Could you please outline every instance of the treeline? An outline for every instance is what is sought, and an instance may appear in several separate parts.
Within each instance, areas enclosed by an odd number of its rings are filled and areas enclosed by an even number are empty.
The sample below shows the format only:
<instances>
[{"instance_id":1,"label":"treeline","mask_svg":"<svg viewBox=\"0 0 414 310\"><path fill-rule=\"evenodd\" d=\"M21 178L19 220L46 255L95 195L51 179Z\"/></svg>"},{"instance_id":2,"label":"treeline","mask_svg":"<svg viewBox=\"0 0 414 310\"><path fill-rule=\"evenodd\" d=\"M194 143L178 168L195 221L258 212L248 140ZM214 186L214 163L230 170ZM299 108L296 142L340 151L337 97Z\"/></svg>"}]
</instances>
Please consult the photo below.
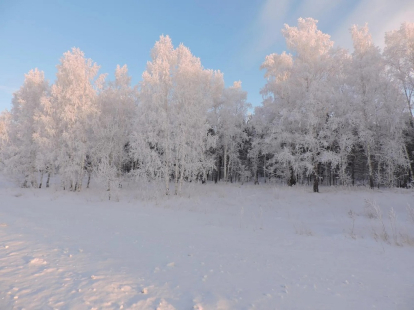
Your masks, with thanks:
<instances>
[{"instance_id":1,"label":"treeline","mask_svg":"<svg viewBox=\"0 0 414 310\"><path fill-rule=\"evenodd\" d=\"M265 99L262 106L256 109L253 125L256 130L258 152L269 157L268 165L272 172L285 179L291 184L312 178L314 191L318 192L318 184L323 178L330 179L330 183L347 185L354 184L358 181L367 181L370 187L379 186L408 186L412 184L414 140L413 127L414 55L414 24L403 23L398 30L386 33L384 53L374 45L367 26L351 28L354 50L352 54L340 48L334 48L329 36L318 30L314 19L298 19L298 27L286 26L282 32L291 54L284 53L268 55L262 67L268 80L262 91Z\"/></svg>"},{"instance_id":2,"label":"treeline","mask_svg":"<svg viewBox=\"0 0 414 310\"><path fill-rule=\"evenodd\" d=\"M42 72L36 69L26 74L24 83L14 95L11 111L4 111L0 116L0 169L12 177L23 187L48 187L52 176L57 177L63 189L77 191L89 187L91 177L106 185L111 200L111 191L120 186L125 178L145 181L162 180L167 196L171 187L176 195L180 193L183 182L211 180L237 182L258 181L260 176L266 179L278 179L289 184L312 184L316 193L320 183L331 185L354 185L359 182L366 182L371 186L412 186L414 150L413 96L414 88L414 24L403 23L401 28L386 34L384 52L374 45L367 27L352 27L351 32L354 44L354 53L334 47L330 37L317 29L317 20L300 18L296 27L285 26L283 32L290 53L268 55L262 65L267 81L262 90L263 102L252 115L248 113L251 106L246 101L247 94L238 81L226 89L222 72L204 69L200 61L182 44L175 48L168 36L161 36L151 52L151 58L138 86L133 86L126 66L116 68L114 81L106 81L106 75L98 75L99 66L75 48L64 54L58 66L55 84L49 85Z\"/></svg>"}]
</instances>

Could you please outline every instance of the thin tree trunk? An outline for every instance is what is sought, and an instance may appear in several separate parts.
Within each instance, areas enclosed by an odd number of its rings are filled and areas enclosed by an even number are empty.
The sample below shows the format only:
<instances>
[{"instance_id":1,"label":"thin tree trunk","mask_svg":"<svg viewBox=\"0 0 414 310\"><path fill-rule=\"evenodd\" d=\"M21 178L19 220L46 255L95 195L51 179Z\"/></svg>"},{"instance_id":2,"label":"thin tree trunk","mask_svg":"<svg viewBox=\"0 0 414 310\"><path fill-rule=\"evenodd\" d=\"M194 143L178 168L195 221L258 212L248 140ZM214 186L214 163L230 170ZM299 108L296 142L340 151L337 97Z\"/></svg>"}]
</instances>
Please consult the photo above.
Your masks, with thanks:
<instances>
[{"instance_id":1,"label":"thin tree trunk","mask_svg":"<svg viewBox=\"0 0 414 310\"><path fill-rule=\"evenodd\" d=\"M178 159L176 160L175 169L175 195L179 194L178 193L178 174L179 170L178 163Z\"/></svg>"},{"instance_id":2,"label":"thin tree trunk","mask_svg":"<svg viewBox=\"0 0 414 310\"><path fill-rule=\"evenodd\" d=\"M219 156L219 160L218 171L218 181L222 180L221 179L221 168L222 160L221 156Z\"/></svg>"},{"instance_id":3,"label":"thin tree trunk","mask_svg":"<svg viewBox=\"0 0 414 310\"><path fill-rule=\"evenodd\" d=\"M216 159L216 168L214 172L213 170L213 175L215 184L217 184L218 180L219 170L220 169L219 164L219 156L217 156Z\"/></svg>"},{"instance_id":4,"label":"thin tree trunk","mask_svg":"<svg viewBox=\"0 0 414 310\"><path fill-rule=\"evenodd\" d=\"M111 191L110 180L108 180L108 190L107 188L108 194L108 200L111 200Z\"/></svg>"},{"instance_id":5,"label":"thin tree trunk","mask_svg":"<svg viewBox=\"0 0 414 310\"><path fill-rule=\"evenodd\" d=\"M224 149L224 181L227 182L227 146L225 146Z\"/></svg>"},{"instance_id":6,"label":"thin tree trunk","mask_svg":"<svg viewBox=\"0 0 414 310\"><path fill-rule=\"evenodd\" d=\"M39 186L39 190L42 186L43 178L44 173L42 170L41 174Z\"/></svg>"},{"instance_id":7,"label":"thin tree trunk","mask_svg":"<svg viewBox=\"0 0 414 310\"><path fill-rule=\"evenodd\" d=\"M313 191L318 193L319 191L319 163L315 163L314 170L314 176Z\"/></svg>"},{"instance_id":8,"label":"thin tree trunk","mask_svg":"<svg viewBox=\"0 0 414 310\"><path fill-rule=\"evenodd\" d=\"M178 193L181 194L183 181L184 170L184 166L185 165L181 164L179 184L179 189Z\"/></svg>"},{"instance_id":9,"label":"thin tree trunk","mask_svg":"<svg viewBox=\"0 0 414 310\"><path fill-rule=\"evenodd\" d=\"M332 164L329 164L329 186L332 186ZM345 185L343 184L344 182L342 181L342 185ZM342 168L342 164L341 162L341 166Z\"/></svg>"},{"instance_id":10,"label":"thin tree trunk","mask_svg":"<svg viewBox=\"0 0 414 310\"><path fill-rule=\"evenodd\" d=\"M232 181L233 175L233 162L230 157L228 165L228 172L227 174L229 179L230 177L230 181L232 184L233 179Z\"/></svg>"},{"instance_id":11,"label":"thin tree trunk","mask_svg":"<svg viewBox=\"0 0 414 310\"><path fill-rule=\"evenodd\" d=\"M406 146L404 143L404 150L407 157L409 169L409 176L408 183L411 183L412 182L412 178L414 175L413 169L412 167L410 157Z\"/></svg>"},{"instance_id":12,"label":"thin tree trunk","mask_svg":"<svg viewBox=\"0 0 414 310\"><path fill-rule=\"evenodd\" d=\"M88 171L88 176L87 187L85 187L89 189L91 177L91 173L92 172Z\"/></svg>"},{"instance_id":13,"label":"thin tree trunk","mask_svg":"<svg viewBox=\"0 0 414 310\"><path fill-rule=\"evenodd\" d=\"M168 94L168 90L166 90L164 102L165 106L166 118L164 124L164 129L166 133L165 150L165 159L164 174L166 190L166 195L169 195L169 173L170 153L170 144L169 137L170 139L169 124Z\"/></svg>"},{"instance_id":14,"label":"thin tree trunk","mask_svg":"<svg viewBox=\"0 0 414 310\"><path fill-rule=\"evenodd\" d=\"M292 186L296 184L295 176L294 173L293 169L289 164L289 169L290 175L288 181L288 186Z\"/></svg>"},{"instance_id":15,"label":"thin tree trunk","mask_svg":"<svg viewBox=\"0 0 414 310\"><path fill-rule=\"evenodd\" d=\"M370 188L372 189L374 188L373 171L372 163L371 158L370 146L368 144L367 150L368 160L369 176Z\"/></svg>"},{"instance_id":16,"label":"thin tree trunk","mask_svg":"<svg viewBox=\"0 0 414 310\"><path fill-rule=\"evenodd\" d=\"M79 175L78 186L77 191L80 192L82 188L84 174L85 168L84 170L85 166L85 158L83 158L81 162L81 165Z\"/></svg>"},{"instance_id":17,"label":"thin tree trunk","mask_svg":"<svg viewBox=\"0 0 414 310\"><path fill-rule=\"evenodd\" d=\"M165 183L166 191L166 195L169 195L169 175L168 162L165 163L164 172Z\"/></svg>"},{"instance_id":18,"label":"thin tree trunk","mask_svg":"<svg viewBox=\"0 0 414 310\"><path fill-rule=\"evenodd\" d=\"M258 177L258 158L256 158L255 171L255 180L254 184L256 185L256 184L258 185L259 184Z\"/></svg>"},{"instance_id":19,"label":"thin tree trunk","mask_svg":"<svg viewBox=\"0 0 414 310\"><path fill-rule=\"evenodd\" d=\"M208 175L205 169L203 169L203 177L202 184L206 184L207 182Z\"/></svg>"},{"instance_id":20,"label":"thin tree trunk","mask_svg":"<svg viewBox=\"0 0 414 310\"><path fill-rule=\"evenodd\" d=\"M46 188L49 188L50 178L51 174L49 171L48 174L46 185Z\"/></svg>"},{"instance_id":21,"label":"thin tree trunk","mask_svg":"<svg viewBox=\"0 0 414 310\"><path fill-rule=\"evenodd\" d=\"M351 168L352 186L353 185L354 187L355 183L355 156L353 156L353 158Z\"/></svg>"}]
</instances>

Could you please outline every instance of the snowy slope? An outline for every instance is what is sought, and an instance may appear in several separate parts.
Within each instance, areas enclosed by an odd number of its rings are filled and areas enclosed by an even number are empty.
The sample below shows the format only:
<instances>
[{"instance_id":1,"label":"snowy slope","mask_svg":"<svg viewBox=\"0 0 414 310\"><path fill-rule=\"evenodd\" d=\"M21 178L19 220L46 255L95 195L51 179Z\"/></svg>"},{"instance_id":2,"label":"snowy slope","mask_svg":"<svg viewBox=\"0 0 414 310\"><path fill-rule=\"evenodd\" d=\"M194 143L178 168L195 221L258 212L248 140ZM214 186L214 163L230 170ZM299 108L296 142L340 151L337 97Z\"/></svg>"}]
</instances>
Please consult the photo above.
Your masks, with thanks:
<instances>
[{"instance_id":1,"label":"snowy slope","mask_svg":"<svg viewBox=\"0 0 414 310\"><path fill-rule=\"evenodd\" d=\"M0 187L0 309L414 309L414 242L414 221L409 218L406 206L414 207L414 192L405 190L382 190L321 188L322 194L312 194L310 188L292 188L263 184L256 186L249 184L195 185L185 189L182 197L163 197L139 200L134 189L123 188L120 202L105 201L105 193L89 190L79 193L70 193L53 189L44 190L20 189L2 181ZM370 219L367 215L365 199L382 209L384 227L379 219ZM388 216L391 206L395 212L398 236L394 239L391 222ZM389 236L388 241L382 238L383 226Z\"/></svg>"}]
</instances>

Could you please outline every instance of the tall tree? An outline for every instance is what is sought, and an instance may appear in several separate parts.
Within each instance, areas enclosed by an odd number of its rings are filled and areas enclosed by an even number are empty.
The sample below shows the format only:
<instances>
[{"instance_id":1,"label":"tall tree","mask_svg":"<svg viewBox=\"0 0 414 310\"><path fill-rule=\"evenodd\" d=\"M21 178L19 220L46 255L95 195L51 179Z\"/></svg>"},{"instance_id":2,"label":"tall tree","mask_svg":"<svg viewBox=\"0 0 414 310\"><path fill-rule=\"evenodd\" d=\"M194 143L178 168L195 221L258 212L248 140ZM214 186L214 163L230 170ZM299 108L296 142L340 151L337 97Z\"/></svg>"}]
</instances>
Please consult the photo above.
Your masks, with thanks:
<instances>
[{"instance_id":1,"label":"tall tree","mask_svg":"<svg viewBox=\"0 0 414 310\"><path fill-rule=\"evenodd\" d=\"M90 178L94 166L99 179L108 185L109 197L112 189L119 184L123 171L123 167L129 159L127 151L128 146L131 135L136 112L137 90L131 87L131 78L128 74L128 70L125 64L122 68L118 65L115 72L115 81L107 83L99 94L98 99L99 116L94 124L94 141L92 145L92 151L88 157L87 170Z\"/></svg>"},{"instance_id":2,"label":"tall tree","mask_svg":"<svg viewBox=\"0 0 414 310\"><path fill-rule=\"evenodd\" d=\"M284 53L280 55L274 54L267 56L261 68L266 70L265 76L269 79L261 93L266 97L264 106L269 108L274 116L271 130L267 139L270 143L271 150L275 154L274 161L285 167L285 175L289 176L293 173L302 172L313 176L314 184L313 188L315 193L319 191L319 167L321 163L337 161L337 154L327 147L333 143L330 133L330 124L335 116L331 96L333 92L333 86L331 80L336 74L335 52L330 36L317 29L317 21L311 18L299 18L297 28L286 25L282 32L288 47L294 55Z\"/></svg>"},{"instance_id":3,"label":"tall tree","mask_svg":"<svg viewBox=\"0 0 414 310\"><path fill-rule=\"evenodd\" d=\"M215 138L208 131L210 127L207 118L208 110L212 107L214 83L216 73L210 70L205 70L201 65L200 60L192 55L189 49L181 45L175 50L169 36L161 36L151 52L152 61L147 63L147 70L143 73L139 99L140 103L133 138L131 142L131 148L141 172L152 177L164 178L166 194L170 192L170 178L174 174L176 186L176 194L180 191L183 180L195 178L200 173L205 174L206 169L212 169L214 160L205 156L207 149L215 144Z\"/></svg>"},{"instance_id":4,"label":"tall tree","mask_svg":"<svg viewBox=\"0 0 414 310\"><path fill-rule=\"evenodd\" d=\"M395 84L390 79L386 72L385 62L378 47L374 45L367 25L362 27L352 26L351 31L354 46L354 50L348 73L349 106L356 132L358 142L364 149L367 161L370 187L373 189L375 178L379 184L384 182L381 178L381 171L382 167L393 170L397 166L406 166L408 160L403 153L403 146L402 133L404 126L402 119L404 109L400 102L402 102ZM389 172L387 177L392 178L393 172Z\"/></svg>"},{"instance_id":5,"label":"tall tree","mask_svg":"<svg viewBox=\"0 0 414 310\"><path fill-rule=\"evenodd\" d=\"M41 99L48 90L48 82L45 80L43 72L35 69L25 75L25 80L22 86L13 96L11 114L11 121L9 125L8 132L9 140L8 138L6 161L6 170L18 178L19 183L25 187L32 186L37 187L39 183L37 160L39 153L37 146L34 142L34 136L36 132L35 123L35 116L40 108Z\"/></svg>"},{"instance_id":6,"label":"tall tree","mask_svg":"<svg viewBox=\"0 0 414 310\"><path fill-rule=\"evenodd\" d=\"M4 161L6 153L6 149L8 141L8 133L10 125L11 115L9 111L5 110L0 113L0 171L4 169Z\"/></svg>"},{"instance_id":7,"label":"tall tree","mask_svg":"<svg viewBox=\"0 0 414 310\"><path fill-rule=\"evenodd\" d=\"M413 119L413 114L414 106L413 108L414 92L414 23L403 23L399 29L385 33L385 42L384 55L387 63L394 77L398 82L403 90L407 105L407 109Z\"/></svg>"},{"instance_id":8,"label":"tall tree","mask_svg":"<svg viewBox=\"0 0 414 310\"><path fill-rule=\"evenodd\" d=\"M404 22L398 30L390 31L385 34L385 44L384 55L392 78L397 81L402 90L407 106L407 111L410 116L408 119L409 127L406 132L405 136L406 140L404 151L410 160L409 181L413 181L414 173L414 118L413 114L414 106L414 23L410 23Z\"/></svg>"},{"instance_id":9,"label":"tall tree","mask_svg":"<svg viewBox=\"0 0 414 310\"><path fill-rule=\"evenodd\" d=\"M57 67L58 71L56 81L52 87L50 96L44 104L50 111L49 114L55 118L53 132L59 146L56 152L56 165L62 178L63 186L74 191L80 191L85 173L86 159L91 150L91 145L93 137L93 124L96 120L99 114L99 109L97 101L97 91L102 88L104 76L97 77L99 66L90 59L85 59L84 54L79 48L74 48L70 51L66 52L61 59L61 63Z\"/></svg>"},{"instance_id":10,"label":"tall tree","mask_svg":"<svg viewBox=\"0 0 414 310\"><path fill-rule=\"evenodd\" d=\"M218 138L217 148L221 149L221 155L223 159L224 171L224 180L228 181L229 174L236 172L240 174L245 169L243 168L239 158L239 153L243 144L243 141L247 138L245 130L247 125L247 112L251 105L247 101L247 92L242 90L240 81L234 82L231 87L224 89L220 101L214 107L213 111L215 120L212 122L214 124L214 129Z\"/></svg>"}]
</instances>

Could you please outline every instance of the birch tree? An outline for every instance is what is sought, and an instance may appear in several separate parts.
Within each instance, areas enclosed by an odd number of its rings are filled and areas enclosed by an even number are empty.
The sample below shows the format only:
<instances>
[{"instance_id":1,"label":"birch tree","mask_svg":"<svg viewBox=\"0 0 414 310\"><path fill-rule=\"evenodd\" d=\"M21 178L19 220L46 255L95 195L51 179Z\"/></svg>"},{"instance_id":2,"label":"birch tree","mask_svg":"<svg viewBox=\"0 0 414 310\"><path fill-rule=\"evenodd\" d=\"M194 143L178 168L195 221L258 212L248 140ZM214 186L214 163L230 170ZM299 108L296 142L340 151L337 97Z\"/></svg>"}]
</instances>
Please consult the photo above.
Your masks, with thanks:
<instances>
[{"instance_id":1,"label":"birch tree","mask_svg":"<svg viewBox=\"0 0 414 310\"><path fill-rule=\"evenodd\" d=\"M331 80L335 73L336 67L333 46L330 36L317 29L317 21L311 18L299 18L297 28L286 25L282 32L288 47L294 54L284 53L280 55L274 54L267 56L261 68L266 70L265 76L269 81L262 91L263 96L267 96L266 106L274 105L275 117L273 121L270 135L268 139L271 145L276 146L274 160L286 167L285 175L289 175L293 172L302 172L313 176L314 184L313 188L315 193L319 191L319 164L338 160L336 154L327 147L332 143L329 126L334 116L331 95L333 91Z\"/></svg>"},{"instance_id":2,"label":"birch tree","mask_svg":"<svg viewBox=\"0 0 414 310\"><path fill-rule=\"evenodd\" d=\"M414 23L410 23L404 22L398 30L390 31L385 34L385 43L384 56L392 78L396 80L402 90L406 103L407 111L410 116L408 119L409 127L405 135L406 142L405 143L404 150L406 157L410 160L409 181L411 181L414 175L413 171L414 159L414 118L413 114L414 106L414 37Z\"/></svg>"},{"instance_id":3,"label":"birch tree","mask_svg":"<svg viewBox=\"0 0 414 310\"><path fill-rule=\"evenodd\" d=\"M6 154L6 148L9 141L8 134L10 126L11 116L10 112L6 110L5 110L0 113L0 171L1 171L5 168L4 166L5 162L4 162Z\"/></svg>"},{"instance_id":4,"label":"birch tree","mask_svg":"<svg viewBox=\"0 0 414 310\"><path fill-rule=\"evenodd\" d=\"M385 44L384 55L388 66L393 76L398 82L403 91L405 99L407 105L407 109L413 119L414 83L414 23L408 23L406 22L401 25L400 29L388 32L385 35Z\"/></svg>"},{"instance_id":5,"label":"birch tree","mask_svg":"<svg viewBox=\"0 0 414 310\"><path fill-rule=\"evenodd\" d=\"M63 187L74 191L81 191L85 171L86 158L91 149L91 145L93 137L93 124L99 114L99 109L97 101L97 92L102 86L104 76L97 77L99 66L90 59L85 59L84 54L79 48L73 48L72 50L65 53L61 59L61 63L57 67L58 71L55 84L51 87L51 94L48 100L45 104L55 118L56 129L54 127L54 136L57 138L59 147L56 153L56 165L62 180Z\"/></svg>"},{"instance_id":6,"label":"birch tree","mask_svg":"<svg viewBox=\"0 0 414 310\"><path fill-rule=\"evenodd\" d=\"M408 161L403 152L404 146L402 133L404 129L402 100L398 93L396 86L387 74L384 60L378 47L374 45L367 25L362 27L352 26L351 32L354 45L354 49L348 75L348 83L350 94L349 100L351 116L355 125L358 143L363 147L366 156L368 168L369 185L373 189L375 179L379 185L383 183L381 170L385 164L390 184L394 181L389 179L394 175L394 167L401 166L406 167ZM375 162L377 168L375 172Z\"/></svg>"},{"instance_id":7,"label":"birch tree","mask_svg":"<svg viewBox=\"0 0 414 310\"><path fill-rule=\"evenodd\" d=\"M231 87L224 89L219 105L215 105L215 110L216 124L215 129L219 139L217 147L222 151L221 155L223 159L224 171L224 180L228 181L229 174L234 174L234 172L242 173L245 169L239 159L239 152L244 141L247 137L245 132L247 119L247 112L251 105L247 101L247 92L243 91L241 85L241 81L236 81Z\"/></svg>"},{"instance_id":8,"label":"birch tree","mask_svg":"<svg viewBox=\"0 0 414 310\"><path fill-rule=\"evenodd\" d=\"M215 145L215 138L208 133L210 126L207 119L208 110L212 107L215 72L203 68L199 59L193 56L188 48L181 45L175 50L169 36L161 36L151 52L151 61L147 63L147 70L143 73L139 98L140 104L131 146L132 152L141 173L152 178L160 178L164 179L166 195L170 194L170 178L174 175L176 194L180 191L184 179L192 180L200 174L205 174L206 169L212 169L214 163L212 158L205 157L206 150Z\"/></svg>"},{"instance_id":9,"label":"birch tree","mask_svg":"<svg viewBox=\"0 0 414 310\"><path fill-rule=\"evenodd\" d=\"M48 82L45 80L43 72L36 69L26 74L24 83L18 91L14 93L12 101L11 118L8 130L8 142L5 147L6 155L5 163L7 171L14 176L23 187L37 187L39 183L39 176L38 172L42 170L37 164L37 159L39 154L39 150L34 142L34 136L36 132L35 123L35 115L40 108L41 99L48 90Z\"/></svg>"},{"instance_id":10,"label":"birch tree","mask_svg":"<svg viewBox=\"0 0 414 310\"><path fill-rule=\"evenodd\" d=\"M122 68L118 65L115 72L115 81L108 83L98 95L98 100L99 116L94 124L94 139L93 148L89 156L87 165L88 179L88 185L94 167L99 180L104 182L111 198L111 189L118 187L122 177L123 172L123 168L129 159L129 155L127 150L133 127L133 121L136 116L137 90L131 87L131 78L128 74L128 70L125 64Z\"/></svg>"}]
</instances>

